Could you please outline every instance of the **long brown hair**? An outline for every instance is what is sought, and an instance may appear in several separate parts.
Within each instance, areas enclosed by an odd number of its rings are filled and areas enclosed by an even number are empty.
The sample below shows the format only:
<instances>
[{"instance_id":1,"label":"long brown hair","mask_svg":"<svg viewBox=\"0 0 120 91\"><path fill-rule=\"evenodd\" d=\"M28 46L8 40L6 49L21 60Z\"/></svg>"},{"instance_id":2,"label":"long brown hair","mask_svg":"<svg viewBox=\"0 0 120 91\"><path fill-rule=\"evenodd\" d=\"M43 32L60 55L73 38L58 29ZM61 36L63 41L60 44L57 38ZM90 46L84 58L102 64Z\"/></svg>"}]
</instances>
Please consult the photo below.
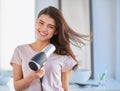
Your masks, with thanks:
<instances>
[{"instance_id":1,"label":"long brown hair","mask_svg":"<svg viewBox=\"0 0 120 91\"><path fill-rule=\"evenodd\" d=\"M56 24L56 28L57 34L52 37L50 42L55 45L56 49L55 53L57 54L64 55L68 55L72 56L73 59L78 63L78 62L70 46L70 43L78 47L82 47L80 46L85 44L83 40L87 40L85 39L89 36L77 33L70 28L66 22L60 10L52 6L48 6L50 7L45 8L41 11L40 12L38 15L38 19L42 14L48 15L55 20ZM77 63L77 65L72 69L76 69L78 65Z\"/></svg>"}]
</instances>

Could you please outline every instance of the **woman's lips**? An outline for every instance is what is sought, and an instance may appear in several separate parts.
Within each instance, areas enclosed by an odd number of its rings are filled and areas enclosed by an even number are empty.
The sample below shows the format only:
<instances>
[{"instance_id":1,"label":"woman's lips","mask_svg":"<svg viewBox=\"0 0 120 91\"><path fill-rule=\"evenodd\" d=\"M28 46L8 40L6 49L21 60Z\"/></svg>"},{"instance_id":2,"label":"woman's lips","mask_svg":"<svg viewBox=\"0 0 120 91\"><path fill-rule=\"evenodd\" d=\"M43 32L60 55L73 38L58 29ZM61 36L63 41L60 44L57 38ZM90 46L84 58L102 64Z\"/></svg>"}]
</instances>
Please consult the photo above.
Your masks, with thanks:
<instances>
[{"instance_id":1,"label":"woman's lips","mask_svg":"<svg viewBox=\"0 0 120 91\"><path fill-rule=\"evenodd\" d=\"M44 37L48 35L48 33L44 32L39 32L41 36L45 36Z\"/></svg>"}]
</instances>

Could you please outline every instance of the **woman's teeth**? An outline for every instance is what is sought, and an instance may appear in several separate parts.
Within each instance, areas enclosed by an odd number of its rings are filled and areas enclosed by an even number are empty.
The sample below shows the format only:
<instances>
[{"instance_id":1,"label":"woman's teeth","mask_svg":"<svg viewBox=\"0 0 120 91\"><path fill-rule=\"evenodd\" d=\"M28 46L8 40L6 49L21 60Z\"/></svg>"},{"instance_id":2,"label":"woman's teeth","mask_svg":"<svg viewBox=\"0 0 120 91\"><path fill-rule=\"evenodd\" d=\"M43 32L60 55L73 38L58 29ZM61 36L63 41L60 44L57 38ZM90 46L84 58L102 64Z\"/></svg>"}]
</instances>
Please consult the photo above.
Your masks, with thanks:
<instances>
[{"instance_id":1,"label":"woman's teeth","mask_svg":"<svg viewBox=\"0 0 120 91\"><path fill-rule=\"evenodd\" d=\"M47 36L48 34L49 33L40 32L40 35L43 36Z\"/></svg>"}]
</instances>

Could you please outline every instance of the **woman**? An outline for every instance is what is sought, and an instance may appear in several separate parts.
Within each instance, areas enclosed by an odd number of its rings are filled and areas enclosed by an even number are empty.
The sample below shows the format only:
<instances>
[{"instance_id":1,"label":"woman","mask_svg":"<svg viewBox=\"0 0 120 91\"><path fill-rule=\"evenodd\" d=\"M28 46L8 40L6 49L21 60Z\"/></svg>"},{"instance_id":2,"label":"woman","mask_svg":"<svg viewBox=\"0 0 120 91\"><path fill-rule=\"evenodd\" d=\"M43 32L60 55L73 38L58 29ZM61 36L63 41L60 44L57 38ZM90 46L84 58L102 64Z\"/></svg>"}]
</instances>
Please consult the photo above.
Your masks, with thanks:
<instances>
[{"instance_id":1,"label":"woman","mask_svg":"<svg viewBox=\"0 0 120 91\"><path fill-rule=\"evenodd\" d=\"M76 60L75 56L70 47L70 42L76 46L80 47L80 46L85 43L82 40L87 38L88 36L76 33L70 28L64 19L62 14L57 8L50 6L41 11L38 15L37 19L36 20L36 32L37 38L35 42L30 44L26 44L18 46L15 50L13 56L11 60L11 64L13 68L14 80L14 86L16 91L60 91L69 91L69 78L71 70L75 70L77 68L78 64L77 60ZM56 49L54 53L49 57L46 63L43 68L38 71L33 71L29 68L28 64L30 60L33 56L39 52L49 44L51 44L55 45ZM43 77L42 82L41 84L40 79L40 78ZM42 84L42 89L41 87Z\"/></svg>"}]
</instances>

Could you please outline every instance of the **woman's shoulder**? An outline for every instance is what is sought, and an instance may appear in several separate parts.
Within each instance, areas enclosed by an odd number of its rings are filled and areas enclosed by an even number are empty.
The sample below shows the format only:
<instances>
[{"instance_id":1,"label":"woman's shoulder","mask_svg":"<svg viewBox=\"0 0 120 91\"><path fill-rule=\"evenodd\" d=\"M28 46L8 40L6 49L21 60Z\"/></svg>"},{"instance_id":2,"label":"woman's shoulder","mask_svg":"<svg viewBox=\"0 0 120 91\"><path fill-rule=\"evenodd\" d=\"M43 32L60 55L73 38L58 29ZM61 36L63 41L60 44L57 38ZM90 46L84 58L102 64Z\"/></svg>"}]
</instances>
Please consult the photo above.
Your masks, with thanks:
<instances>
[{"instance_id":1,"label":"woman's shoulder","mask_svg":"<svg viewBox=\"0 0 120 91\"><path fill-rule=\"evenodd\" d=\"M30 44L20 44L22 45L17 45L15 49L19 50L23 50L27 48L29 45Z\"/></svg>"},{"instance_id":2,"label":"woman's shoulder","mask_svg":"<svg viewBox=\"0 0 120 91\"><path fill-rule=\"evenodd\" d=\"M69 55L62 55L54 53L53 56L54 56L58 59L65 59L63 60L74 59Z\"/></svg>"}]
</instances>

